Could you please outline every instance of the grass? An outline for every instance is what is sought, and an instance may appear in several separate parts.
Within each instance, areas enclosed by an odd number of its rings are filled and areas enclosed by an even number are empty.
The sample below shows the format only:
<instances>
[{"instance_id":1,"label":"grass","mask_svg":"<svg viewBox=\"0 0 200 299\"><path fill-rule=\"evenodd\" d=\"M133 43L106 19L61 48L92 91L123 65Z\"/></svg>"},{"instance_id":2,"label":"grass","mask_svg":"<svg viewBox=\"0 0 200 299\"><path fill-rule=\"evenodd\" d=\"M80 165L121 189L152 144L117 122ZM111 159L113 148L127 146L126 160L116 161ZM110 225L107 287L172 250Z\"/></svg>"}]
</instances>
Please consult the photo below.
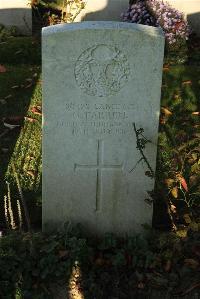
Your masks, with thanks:
<instances>
[{"instance_id":1,"label":"grass","mask_svg":"<svg viewBox=\"0 0 200 299\"><path fill-rule=\"evenodd\" d=\"M64 272L65 281L70 274L69 286L72 292L82 290L85 298L110 298L114 296L122 298L135 297L146 298L151 295L147 292L153 292L151 298L160 298L173 290L180 291L181 296L189 294L190 298L196 298L196 287L198 282L199 236L199 206L200 192L199 113L200 67L196 62L182 65L171 64L169 59L166 59L163 76L159 138L155 203L156 207L155 223L156 227L166 226L167 221L176 223L181 223L187 225L188 233L184 228L176 233L150 235L149 244L143 242L139 245L141 239L137 236L125 244L120 240L116 241L113 236L109 235L99 243L95 240L76 238L76 234L72 233L69 238L51 236L47 237L40 234L9 234L2 238L0 253L2 257L0 292L7 298L11 298L8 294L15 291L18 285L19 293L16 298L22 299L21 288L29 297L40 298L48 298L49 292L48 287L54 285ZM40 67L40 43L29 38L14 38L0 45L0 63L5 66L6 72L0 74L0 228L5 227L4 202L4 196L7 195L7 204L9 209L9 197L12 206L14 223L17 228L20 224L17 202L20 196L16 180L17 174L30 215L32 225L36 230L41 228L41 115L35 113L34 107L40 107L42 98ZM7 129L4 125L4 118L16 119L22 125L11 130ZM73 262L78 258L85 260L82 266L82 278L72 267ZM183 177L189 190L178 180L178 175ZM146 264L147 260L151 263L147 268ZM67 289L65 297L70 294ZM24 220L23 228L27 227ZM168 221L166 214L170 214ZM198 54L196 50L195 60Z\"/></svg>"},{"instance_id":2,"label":"grass","mask_svg":"<svg viewBox=\"0 0 200 299\"><path fill-rule=\"evenodd\" d=\"M41 105L42 91L41 93L40 65L41 61L40 46L40 42L31 38L9 38L6 43L0 44L0 51L1 63L5 66L7 71L0 74L0 97L1 101L0 117L1 121L0 126L0 136L7 130L4 126L2 119L8 117L17 117L22 119L23 123L20 129L16 128L10 131L0 138L0 147L1 211L3 211L3 198L8 192L6 181L10 183L12 205L15 206L15 198L20 196L16 184L16 178L13 172L13 163L19 178L21 187L31 214L31 219L34 226L40 226L41 222L41 116L34 113L32 108ZM170 207L173 205L178 206L181 199L189 206L188 203L198 205L200 197L199 182L200 172L198 143L199 141L198 128L199 130L198 100L200 97L199 91L200 79L200 66L191 63L191 56L190 63L181 65L171 64L169 58L166 58L166 63L164 67L163 76L161 107L161 120L159 132L159 141L157 171L157 192L160 202L167 201ZM181 175L187 183L188 191L184 190L176 175ZM156 218L160 221L163 216L159 212ZM173 180L172 185L166 184L169 179ZM176 190L177 195L174 196L172 190ZM198 53L195 47L195 60ZM178 217L175 212L174 218Z\"/></svg>"},{"instance_id":3,"label":"grass","mask_svg":"<svg viewBox=\"0 0 200 299\"><path fill-rule=\"evenodd\" d=\"M40 226L41 210L41 116L36 114L31 111L32 107L40 106L42 96L40 74L41 70L40 63L40 50L39 43L31 38L9 38L6 43L0 44L0 51L1 63L6 68L6 72L0 74L0 136L3 135L0 139L0 184L1 212L3 209L3 198L8 192L6 181L10 183L12 204L15 211L16 199L19 195L17 190L16 181L12 166L14 164L19 177L21 187L27 200L27 204L31 209L32 221L37 228L37 221ZM7 129L4 125L4 118L8 118L12 120L16 120L17 124L21 124L20 128L17 127L11 130ZM1 216L0 226L5 226L3 219L2 211Z\"/></svg>"}]
</instances>

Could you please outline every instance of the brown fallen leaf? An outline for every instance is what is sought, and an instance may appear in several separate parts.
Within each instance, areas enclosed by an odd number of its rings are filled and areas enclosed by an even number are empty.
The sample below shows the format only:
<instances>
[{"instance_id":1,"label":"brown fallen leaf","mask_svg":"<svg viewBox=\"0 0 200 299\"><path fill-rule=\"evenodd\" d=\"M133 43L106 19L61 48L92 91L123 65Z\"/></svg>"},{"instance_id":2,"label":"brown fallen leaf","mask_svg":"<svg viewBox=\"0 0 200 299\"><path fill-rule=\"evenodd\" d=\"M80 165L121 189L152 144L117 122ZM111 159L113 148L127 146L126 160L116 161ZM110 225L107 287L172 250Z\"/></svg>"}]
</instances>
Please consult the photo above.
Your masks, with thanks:
<instances>
[{"instance_id":1,"label":"brown fallen leaf","mask_svg":"<svg viewBox=\"0 0 200 299\"><path fill-rule=\"evenodd\" d=\"M178 177L177 177L183 188L186 192L188 192L188 188L187 183L184 177L179 175Z\"/></svg>"},{"instance_id":2,"label":"brown fallen leaf","mask_svg":"<svg viewBox=\"0 0 200 299\"><path fill-rule=\"evenodd\" d=\"M192 84L192 81L190 80L184 80L186 81L182 81L182 85L188 85Z\"/></svg>"},{"instance_id":3,"label":"brown fallen leaf","mask_svg":"<svg viewBox=\"0 0 200 299\"><path fill-rule=\"evenodd\" d=\"M29 117L25 117L24 119L30 122L36 122L37 120L33 118Z\"/></svg>"},{"instance_id":4,"label":"brown fallen leaf","mask_svg":"<svg viewBox=\"0 0 200 299\"><path fill-rule=\"evenodd\" d=\"M163 71L165 72L170 70L169 67L163 67Z\"/></svg>"},{"instance_id":5,"label":"brown fallen leaf","mask_svg":"<svg viewBox=\"0 0 200 299\"><path fill-rule=\"evenodd\" d=\"M38 115L42 115L42 114L41 110L37 107L32 107L31 110L32 113Z\"/></svg>"},{"instance_id":6,"label":"brown fallen leaf","mask_svg":"<svg viewBox=\"0 0 200 299\"><path fill-rule=\"evenodd\" d=\"M29 175L34 179L36 177L37 173L36 172L32 170L28 170L27 173Z\"/></svg>"},{"instance_id":7,"label":"brown fallen leaf","mask_svg":"<svg viewBox=\"0 0 200 299\"><path fill-rule=\"evenodd\" d=\"M172 113L168 108L162 107L161 108L161 112L167 116L173 115L172 114Z\"/></svg>"},{"instance_id":8,"label":"brown fallen leaf","mask_svg":"<svg viewBox=\"0 0 200 299\"><path fill-rule=\"evenodd\" d=\"M176 211L176 206L172 204L170 207L170 208L173 214L174 213L175 215Z\"/></svg>"},{"instance_id":9,"label":"brown fallen leaf","mask_svg":"<svg viewBox=\"0 0 200 299\"><path fill-rule=\"evenodd\" d=\"M7 70L5 66L1 65L0 66L0 73L4 73L8 71Z\"/></svg>"}]
</instances>

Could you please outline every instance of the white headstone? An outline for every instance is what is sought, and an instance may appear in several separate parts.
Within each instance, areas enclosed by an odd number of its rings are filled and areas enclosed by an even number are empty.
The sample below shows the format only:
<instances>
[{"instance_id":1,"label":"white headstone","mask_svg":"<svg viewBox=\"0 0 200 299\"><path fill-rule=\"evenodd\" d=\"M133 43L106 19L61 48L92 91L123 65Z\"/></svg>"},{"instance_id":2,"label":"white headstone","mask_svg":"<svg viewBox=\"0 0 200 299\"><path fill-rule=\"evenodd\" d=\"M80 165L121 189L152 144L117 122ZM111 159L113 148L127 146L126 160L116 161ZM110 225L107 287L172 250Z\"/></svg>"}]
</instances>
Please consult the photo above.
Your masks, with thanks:
<instances>
[{"instance_id":1,"label":"white headstone","mask_svg":"<svg viewBox=\"0 0 200 299\"><path fill-rule=\"evenodd\" d=\"M43 28L43 78L44 82L43 97L44 126L43 131L43 229L48 230L57 227L64 222L80 223L93 233L101 234L107 231L121 234L141 230L141 224L147 223L151 225L152 213L152 207L145 202L148 190L152 190L154 186L154 181L144 174L148 167L143 161L136 163L142 158L136 147L136 139L133 124L138 128L143 127L145 136L153 142L147 145L144 152L154 171L156 164L156 149L160 104L160 98L164 44L164 38L160 29L147 26L114 22L83 22L81 23L60 25Z\"/></svg>"},{"instance_id":2,"label":"white headstone","mask_svg":"<svg viewBox=\"0 0 200 299\"><path fill-rule=\"evenodd\" d=\"M16 26L18 29L19 33L26 35L31 35L32 33L32 10L30 5L30 1L26 0L0 0L0 24L2 24L6 27Z\"/></svg>"}]
</instances>

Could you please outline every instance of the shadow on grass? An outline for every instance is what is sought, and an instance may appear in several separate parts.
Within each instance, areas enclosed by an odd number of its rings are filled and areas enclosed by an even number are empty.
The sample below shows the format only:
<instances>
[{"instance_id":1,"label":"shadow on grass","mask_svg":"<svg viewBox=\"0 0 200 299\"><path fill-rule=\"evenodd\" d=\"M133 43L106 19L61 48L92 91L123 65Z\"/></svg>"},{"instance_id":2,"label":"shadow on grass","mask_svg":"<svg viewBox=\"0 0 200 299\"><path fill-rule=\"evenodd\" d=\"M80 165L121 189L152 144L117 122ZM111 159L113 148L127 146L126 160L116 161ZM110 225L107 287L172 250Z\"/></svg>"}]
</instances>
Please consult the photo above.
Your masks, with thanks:
<instances>
[{"instance_id":1,"label":"shadow on grass","mask_svg":"<svg viewBox=\"0 0 200 299\"><path fill-rule=\"evenodd\" d=\"M20 178L20 176L23 171L23 162L18 160L19 152L23 150L18 148L19 146L23 147L24 155L27 151L27 149L33 141L30 135L34 135L34 126L41 126L37 116L33 115L30 110L30 106L38 104L41 100L41 93L39 94L35 89L38 83L40 74L40 42L31 38L19 37L17 38L10 38L5 42L0 44L0 64L5 67L5 72L0 73L0 228L6 228L5 212L4 205L4 196L10 197L13 207L15 219L16 210L16 198L20 199L19 196L19 191L17 188L15 178L10 161L15 164L16 171ZM30 132L28 140L20 140L20 136L29 130ZM8 127L8 125L18 125L15 127ZM24 190L24 181L21 186ZM7 207L9 210L9 202L7 202ZM29 200L29 205L31 205L31 201Z\"/></svg>"}]
</instances>

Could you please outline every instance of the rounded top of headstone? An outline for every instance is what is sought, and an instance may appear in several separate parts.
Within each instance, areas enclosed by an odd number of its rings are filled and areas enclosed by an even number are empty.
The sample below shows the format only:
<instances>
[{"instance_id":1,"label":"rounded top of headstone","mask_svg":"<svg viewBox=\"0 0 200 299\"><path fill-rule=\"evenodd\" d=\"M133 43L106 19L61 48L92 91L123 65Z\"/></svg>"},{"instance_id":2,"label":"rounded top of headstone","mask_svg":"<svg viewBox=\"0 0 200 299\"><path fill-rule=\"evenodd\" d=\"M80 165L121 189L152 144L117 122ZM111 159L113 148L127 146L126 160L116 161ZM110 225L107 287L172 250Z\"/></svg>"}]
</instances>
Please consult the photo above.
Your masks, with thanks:
<instances>
[{"instance_id":1,"label":"rounded top of headstone","mask_svg":"<svg viewBox=\"0 0 200 299\"><path fill-rule=\"evenodd\" d=\"M150 26L132 23L125 22L107 21L82 21L82 22L66 24L67 23L63 24L54 25L42 28L42 35L46 35L69 31L78 30L86 30L84 29L91 30L99 30L103 29L120 30L125 30L138 31L145 34L164 38L164 34L161 28Z\"/></svg>"}]
</instances>

